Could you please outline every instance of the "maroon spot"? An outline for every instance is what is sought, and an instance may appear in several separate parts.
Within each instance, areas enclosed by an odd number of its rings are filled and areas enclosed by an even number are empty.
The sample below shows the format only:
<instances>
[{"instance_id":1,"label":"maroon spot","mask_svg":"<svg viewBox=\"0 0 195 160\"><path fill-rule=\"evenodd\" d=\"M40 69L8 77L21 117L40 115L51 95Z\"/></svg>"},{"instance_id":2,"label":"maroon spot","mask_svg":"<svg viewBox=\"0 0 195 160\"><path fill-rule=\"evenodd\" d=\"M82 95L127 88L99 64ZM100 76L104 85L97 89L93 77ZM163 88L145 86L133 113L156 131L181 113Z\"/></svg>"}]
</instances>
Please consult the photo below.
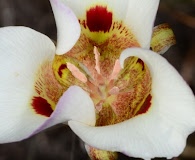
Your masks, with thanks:
<instances>
[{"instance_id":1,"label":"maroon spot","mask_svg":"<svg viewBox=\"0 0 195 160\"><path fill-rule=\"evenodd\" d=\"M120 30L122 26L122 24L120 24L118 28Z\"/></svg>"},{"instance_id":2,"label":"maroon spot","mask_svg":"<svg viewBox=\"0 0 195 160\"><path fill-rule=\"evenodd\" d=\"M87 11L87 25L90 31L93 32L100 32L98 31L108 32L110 30L112 23L112 12L108 12L107 7L97 6L93 8L91 8L91 9Z\"/></svg>"},{"instance_id":3,"label":"maroon spot","mask_svg":"<svg viewBox=\"0 0 195 160\"><path fill-rule=\"evenodd\" d=\"M144 68L144 63L140 58L139 60L138 58L137 63L140 63L142 66L142 71L143 71L145 67Z\"/></svg>"},{"instance_id":4,"label":"maroon spot","mask_svg":"<svg viewBox=\"0 0 195 160\"><path fill-rule=\"evenodd\" d=\"M138 112L137 113L136 115L142 114L147 112L149 109L151 105L151 102L152 96L149 94L145 101Z\"/></svg>"},{"instance_id":5,"label":"maroon spot","mask_svg":"<svg viewBox=\"0 0 195 160\"><path fill-rule=\"evenodd\" d=\"M81 26L82 25L86 30L87 26L86 28L86 24L85 20L80 20L79 18L79 22Z\"/></svg>"},{"instance_id":6,"label":"maroon spot","mask_svg":"<svg viewBox=\"0 0 195 160\"><path fill-rule=\"evenodd\" d=\"M87 22L83 21L83 25L85 29L87 28L86 23Z\"/></svg>"},{"instance_id":7,"label":"maroon spot","mask_svg":"<svg viewBox=\"0 0 195 160\"><path fill-rule=\"evenodd\" d=\"M112 31L113 29L114 31L115 27L116 22L113 22L113 24Z\"/></svg>"},{"instance_id":8,"label":"maroon spot","mask_svg":"<svg viewBox=\"0 0 195 160\"><path fill-rule=\"evenodd\" d=\"M45 99L41 97L33 97L32 101L32 105L33 107L36 112L37 113L44 116L50 117L50 115L51 115L53 111L50 104Z\"/></svg>"},{"instance_id":9,"label":"maroon spot","mask_svg":"<svg viewBox=\"0 0 195 160\"><path fill-rule=\"evenodd\" d=\"M59 67L58 72L59 76L62 77L62 70L67 68L67 65L65 64L63 64Z\"/></svg>"}]
</instances>

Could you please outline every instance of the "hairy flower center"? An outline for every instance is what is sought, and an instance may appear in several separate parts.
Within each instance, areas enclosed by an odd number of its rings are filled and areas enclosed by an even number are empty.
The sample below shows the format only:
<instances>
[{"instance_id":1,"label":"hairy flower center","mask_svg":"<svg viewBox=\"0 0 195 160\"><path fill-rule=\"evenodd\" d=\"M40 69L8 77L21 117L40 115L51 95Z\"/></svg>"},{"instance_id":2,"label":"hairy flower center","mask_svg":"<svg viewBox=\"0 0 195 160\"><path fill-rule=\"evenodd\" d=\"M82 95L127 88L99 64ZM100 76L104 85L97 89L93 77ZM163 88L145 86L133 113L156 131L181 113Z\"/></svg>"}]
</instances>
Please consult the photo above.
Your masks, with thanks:
<instances>
[{"instance_id":1,"label":"hairy flower center","mask_svg":"<svg viewBox=\"0 0 195 160\"><path fill-rule=\"evenodd\" d=\"M95 62L94 71L92 75L87 67L83 70L88 71L84 73L79 70L75 65L69 62L67 62L67 68L75 78L83 83L85 83L85 89L90 95L94 102L97 112L101 111L102 106L110 96L114 94L118 94L119 90L120 89L116 86L114 86L113 80L117 77L121 68L118 60L116 60L112 73L109 77L109 78L104 77L101 73L99 58L100 60L100 53L99 53L97 48L95 46L94 48ZM61 74L61 69L60 72Z\"/></svg>"},{"instance_id":2,"label":"hairy flower center","mask_svg":"<svg viewBox=\"0 0 195 160\"><path fill-rule=\"evenodd\" d=\"M129 58L125 61L125 68L121 68L118 60L121 52L125 49L131 47L140 47L137 39L129 27L126 27L123 21L115 19L116 17L112 11L112 9L101 5L95 5L86 11L86 15L82 15L79 19L81 26L81 34L79 39L73 48L66 54L59 56L56 55L53 64L53 68L56 79L64 86L67 88L73 85L77 85L83 88L87 92L88 92L94 103L97 115L96 126L101 126L113 124L121 122L131 118L139 114L146 112L150 106L151 94L150 95L151 87L151 79L149 71L143 61L135 57Z\"/></svg>"},{"instance_id":3,"label":"hairy flower center","mask_svg":"<svg viewBox=\"0 0 195 160\"><path fill-rule=\"evenodd\" d=\"M113 124L118 123L131 118L139 114L145 113L149 108L151 104L150 102L152 97L150 93L151 89L151 79L149 71L147 67L141 59L135 57L129 58L125 61L124 68L121 68L117 58L111 70L109 75L105 76L102 72L100 60L101 53L99 52L97 47L94 47L93 52L94 58L92 66L86 66L75 59L71 58L67 55L62 57L60 56L56 56L54 67L57 79L64 85L67 85L67 88L72 85L77 85L81 87L88 92L94 103L96 110L97 118L96 125L101 126ZM63 62L59 60L65 61Z\"/></svg>"}]
</instances>

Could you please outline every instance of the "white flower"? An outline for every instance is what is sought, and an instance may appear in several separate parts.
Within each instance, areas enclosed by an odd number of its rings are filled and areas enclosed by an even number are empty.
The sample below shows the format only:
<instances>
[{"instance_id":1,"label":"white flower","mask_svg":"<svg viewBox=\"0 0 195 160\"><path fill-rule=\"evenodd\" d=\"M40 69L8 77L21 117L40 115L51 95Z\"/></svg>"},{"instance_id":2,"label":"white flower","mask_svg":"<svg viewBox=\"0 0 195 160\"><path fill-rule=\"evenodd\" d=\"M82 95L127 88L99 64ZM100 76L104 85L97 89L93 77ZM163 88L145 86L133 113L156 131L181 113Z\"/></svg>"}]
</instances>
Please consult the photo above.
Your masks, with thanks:
<instances>
[{"instance_id":1,"label":"white flower","mask_svg":"<svg viewBox=\"0 0 195 160\"><path fill-rule=\"evenodd\" d=\"M184 149L187 136L195 130L195 99L193 93L175 69L162 57L149 49L150 45L155 49L156 45L160 53L167 49L173 41L168 44L158 43L157 39L163 40L166 36L156 33L152 41L153 24L158 6L159 0L123 0L123 4L118 0L50 0L56 21L58 37L56 47L48 37L29 28L23 27L6 27L0 29L0 69L1 73L0 80L0 142L3 143L22 140L58 123L67 123L71 128L86 144L86 148L91 159L117 159L117 152L121 152L129 156L147 159L158 157L164 157L171 158L179 155ZM167 37L171 39L170 32Z\"/></svg>"}]
</instances>

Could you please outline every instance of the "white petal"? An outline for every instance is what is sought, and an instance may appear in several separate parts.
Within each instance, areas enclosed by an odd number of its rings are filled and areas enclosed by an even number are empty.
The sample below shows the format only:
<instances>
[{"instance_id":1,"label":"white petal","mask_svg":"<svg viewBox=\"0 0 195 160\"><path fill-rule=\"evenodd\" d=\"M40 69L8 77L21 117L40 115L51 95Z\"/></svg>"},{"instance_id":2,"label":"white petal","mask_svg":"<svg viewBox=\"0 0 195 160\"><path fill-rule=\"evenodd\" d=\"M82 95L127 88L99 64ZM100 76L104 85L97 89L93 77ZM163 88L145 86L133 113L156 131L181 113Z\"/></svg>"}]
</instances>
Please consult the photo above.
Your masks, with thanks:
<instances>
[{"instance_id":1,"label":"white petal","mask_svg":"<svg viewBox=\"0 0 195 160\"><path fill-rule=\"evenodd\" d=\"M126 26L129 27L132 32L138 40L138 41L143 48L149 48L152 34L153 25L155 18L159 2L159 0L123 0L122 4L121 1L117 0L87 0L83 1L77 0L72 1L68 0L62 0L64 3L66 5L72 9L78 18L85 18L86 14L86 11L89 10L89 7L93 7L96 5L100 5L107 6L109 10L113 11L113 18L119 22L123 21Z\"/></svg>"},{"instance_id":2,"label":"white petal","mask_svg":"<svg viewBox=\"0 0 195 160\"><path fill-rule=\"evenodd\" d=\"M151 71L152 79L152 104L149 110L146 114L139 115L124 122L113 125L101 127L91 127L76 121L69 121L69 125L76 134L87 144L94 147L105 150L122 152L128 156L137 157L148 159L156 157L165 157L170 158L178 156L183 150L185 146L187 136L195 130L195 99L193 93L175 69L161 56L149 50L138 49L132 48L134 49L127 49L121 54L120 60L122 65L125 59L130 56L137 56L145 62Z\"/></svg>"},{"instance_id":3,"label":"white petal","mask_svg":"<svg viewBox=\"0 0 195 160\"><path fill-rule=\"evenodd\" d=\"M35 113L30 105L32 96L35 92L34 87L35 75L41 64L52 60L55 54L55 47L52 41L48 37L29 28L23 27L6 27L0 29L0 69L1 73L0 80L0 143L2 143L21 140L27 137L48 118L44 117Z\"/></svg>"},{"instance_id":4,"label":"white petal","mask_svg":"<svg viewBox=\"0 0 195 160\"><path fill-rule=\"evenodd\" d=\"M61 55L67 52L73 47L80 36L80 25L77 18L76 17L70 8L66 7L63 3L60 2L60 0L50 0L54 14L55 19L57 28L57 47L56 54Z\"/></svg>"},{"instance_id":5,"label":"white petal","mask_svg":"<svg viewBox=\"0 0 195 160\"><path fill-rule=\"evenodd\" d=\"M44 129L59 123L66 122L70 120L78 121L85 124L92 126L94 126L96 121L95 108L93 102L87 93L79 87L77 86L71 86L63 95L60 99L57 105L55 110L52 114L50 118L38 129L34 132L36 133Z\"/></svg>"},{"instance_id":6,"label":"white petal","mask_svg":"<svg viewBox=\"0 0 195 160\"><path fill-rule=\"evenodd\" d=\"M124 19L124 23L128 25L130 27L137 38L142 48L144 48L149 49L151 40L153 27L155 18L159 3L159 0L127 0L128 2L126 15ZM121 8L120 10L122 10Z\"/></svg>"}]
</instances>

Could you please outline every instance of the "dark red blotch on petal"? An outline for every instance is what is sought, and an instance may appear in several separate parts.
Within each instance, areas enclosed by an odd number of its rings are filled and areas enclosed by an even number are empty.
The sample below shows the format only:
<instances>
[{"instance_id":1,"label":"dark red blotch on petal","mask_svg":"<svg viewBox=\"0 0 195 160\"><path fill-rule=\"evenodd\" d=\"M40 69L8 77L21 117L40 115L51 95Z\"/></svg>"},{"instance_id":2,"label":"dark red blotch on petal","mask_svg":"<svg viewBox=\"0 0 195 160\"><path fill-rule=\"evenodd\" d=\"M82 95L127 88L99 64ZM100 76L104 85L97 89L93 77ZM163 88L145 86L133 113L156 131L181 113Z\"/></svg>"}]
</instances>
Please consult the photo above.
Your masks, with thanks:
<instances>
[{"instance_id":1,"label":"dark red blotch on petal","mask_svg":"<svg viewBox=\"0 0 195 160\"><path fill-rule=\"evenodd\" d=\"M144 62L140 59L138 59L137 63L140 63L142 66L142 72L144 69Z\"/></svg>"},{"instance_id":2,"label":"dark red blotch on petal","mask_svg":"<svg viewBox=\"0 0 195 160\"><path fill-rule=\"evenodd\" d=\"M108 32L110 30L112 23L112 12L109 12L107 9L107 7L99 6L95 6L97 7L91 8L87 11L87 25L90 31L93 32L100 32L98 31Z\"/></svg>"},{"instance_id":3,"label":"dark red blotch on petal","mask_svg":"<svg viewBox=\"0 0 195 160\"><path fill-rule=\"evenodd\" d=\"M138 112L137 113L136 115L146 113L149 109L151 105L151 102L152 96L149 94L145 101Z\"/></svg>"},{"instance_id":4,"label":"dark red blotch on petal","mask_svg":"<svg viewBox=\"0 0 195 160\"><path fill-rule=\"evenodd\" d=\"M33 107L36 112L37 113L41 115L45 115L44 116L50 117L50 115L51 115L53 111L50 104L45 99L41 97L33 97L32 101L32 105Z\"/></svg>"},{"instance_id":5,"label":"dark red blotch on petal","mask_svg":"<svg viewBox=\"0 0 195 160\"><path fill-rule=\"evenodd\" d=\"M67 65L65 64L63 64L59 67L58 72L59 76L62 77L62 70L67 68Z\"/></svg>"}]
</instances>

